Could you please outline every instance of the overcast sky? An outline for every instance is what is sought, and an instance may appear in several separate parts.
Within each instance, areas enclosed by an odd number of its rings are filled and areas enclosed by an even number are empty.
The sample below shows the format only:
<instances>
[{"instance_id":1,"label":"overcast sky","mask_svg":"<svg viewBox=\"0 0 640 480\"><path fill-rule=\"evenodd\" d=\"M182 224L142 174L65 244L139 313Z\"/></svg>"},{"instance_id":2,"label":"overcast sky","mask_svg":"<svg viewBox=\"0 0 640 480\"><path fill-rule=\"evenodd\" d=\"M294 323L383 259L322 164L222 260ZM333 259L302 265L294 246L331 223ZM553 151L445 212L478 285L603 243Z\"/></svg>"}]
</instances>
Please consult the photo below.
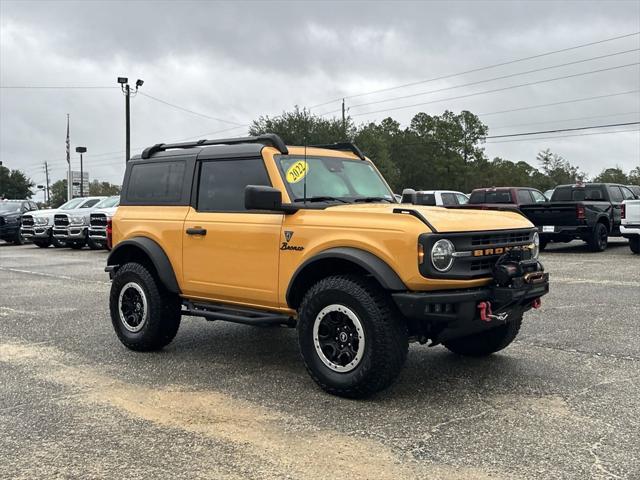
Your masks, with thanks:
<instances>
[{"instance_id":1,"label":"overcast sky","mask_svg":"<svg viewBox=\"0 0 640 480\"><path fill-rule=\"evenodd\" d=\"M140 92L226 122L181 111L141 95L132 99L132 154L148 145L192 137L220 137L246 133L245 125L260 115L275 115L296 105L308 107L345 96L350 115L358 123L392 116L405 125L418 110L433 114L466 109L480 115L493 135L640 121L640 34L503 66L364 96L356 95L629 34L640 32L640 1L549 2L292 2L48 1L0 1L0 158L6 167L23 169L37 183L44 182L43 161L49 161L52 181L64 177L66 114L71 116L72 165L79 170L75 146L86 145L85 167L93 178L121 183L124 161L124 100L119 88L83 89L19 89L6 87L61 86L117 87L116 76L145 80ZM549 147L593 176L606 167L618 165L628 171L640 163L640 133L637 125L575 132L581 136L487 142L486 155L535 164L536 152ZM609 70L496 92L451 99L474 93L603 69ZM457 88L450 87L583 60L587 61ZM340 108L339 101L313 109L317 114ZM538 108L522 108L603 96L607 97ZM356 105L392 99L365 107Z\"/></svg>"}]
</instances>

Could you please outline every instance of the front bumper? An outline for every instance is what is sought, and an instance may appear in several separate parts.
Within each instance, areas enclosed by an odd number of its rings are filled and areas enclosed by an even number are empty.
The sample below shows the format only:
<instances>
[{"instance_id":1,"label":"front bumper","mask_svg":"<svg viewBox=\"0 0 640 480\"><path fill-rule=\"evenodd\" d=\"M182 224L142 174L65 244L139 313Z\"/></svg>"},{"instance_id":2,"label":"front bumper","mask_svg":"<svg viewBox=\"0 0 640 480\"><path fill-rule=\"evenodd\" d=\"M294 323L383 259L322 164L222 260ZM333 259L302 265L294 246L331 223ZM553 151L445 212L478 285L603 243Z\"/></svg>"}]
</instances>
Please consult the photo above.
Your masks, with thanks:
<instances>
[{"instance_id":1,"label":"front bumper","mask_svg":"<svg viewBox=\"0 0 640 480\"><path fill-rule=\"evenodd\" d=\"M88 235L92 240L97 241L106 242L107 238L106 227L104 227L90 226L88 230Z\"/></svg>"},{"instance_id":2,"label":"front bumper","mask_svg":"<svg viewBox=\"0 0 640 480\"><path fill-rule=\"evenodd\" d=\"M8 238L12 239L16 237L18 233L19 229L19 224L6 224L0 226L0 238L5 239L3 238Z\"/></svg>"},{"instance_id":3,"label":"front bumper","mask_svg":"<svg viewBox=\"0 0 640 480\"><path fill-rule=\"evenodd\" d=\"M549 274L540 271L535 281L526 281L524 277L514 278L512 284L506 287L492 286L472 289L434 292L409 292L393 293L392 297L401 314L420 332L437 343L469 335L498 326L521 313L533 307L535 302L549 292ZM503 320L495 318L483 318L480 307L483 302L489 302L494 314L508 314Z\"/></svg>"},{"instance_id":4,"label":"front bumper","mask_svg":"<svg viewBox=\"0 0 640 480\"><path fill-rule=\"evenodd\" d=\"M636 236L640 236L640 224L622 224L620 228L620 230L622 237L626 238L630 238Z\"/></svg>"},{"instance_id":5,"label":"front bumper","mask_svg":"<svg viewBox=\"0 0 640 480\"><path fill-rule=\"evenodd\" d=\"M70 241L79 240L83 240L87 238L87 226L83 225L71 225L67 226L53 226L53 237L61 240Z\"/></svg>"},{"instance_id":6,"label":"front bumper","mask_svg":"<svg viewBox=\"0 0 640 480\"><path fill-rule=\"evenodd\" d=\"M23 238L30 239L49 239L51 235L51 226L41 226L35 225L33 226L25 226L21 227L21 233Z\"/></svg>"}]
</instances>

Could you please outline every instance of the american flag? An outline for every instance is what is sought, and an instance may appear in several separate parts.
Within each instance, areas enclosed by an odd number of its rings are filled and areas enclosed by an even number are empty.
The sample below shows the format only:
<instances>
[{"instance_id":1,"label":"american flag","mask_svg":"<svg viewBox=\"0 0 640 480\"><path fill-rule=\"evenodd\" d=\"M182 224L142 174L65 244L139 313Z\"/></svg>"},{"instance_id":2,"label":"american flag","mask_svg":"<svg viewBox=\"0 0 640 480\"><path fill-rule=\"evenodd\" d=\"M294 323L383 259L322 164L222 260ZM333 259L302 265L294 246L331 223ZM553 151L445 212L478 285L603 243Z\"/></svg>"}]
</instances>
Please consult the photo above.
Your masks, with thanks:
<instances>
[{"instance_id":1,"label":"american flag","mask_svg":"<svg viewBox=\"0 0 640 480\"><path fill-rule=\"evenodd\" d=\"M68 164L70 165L70 147L69 128L69 114L67 114L67 124L66 143L66 159Z\"/></svg>"}]
</instances>

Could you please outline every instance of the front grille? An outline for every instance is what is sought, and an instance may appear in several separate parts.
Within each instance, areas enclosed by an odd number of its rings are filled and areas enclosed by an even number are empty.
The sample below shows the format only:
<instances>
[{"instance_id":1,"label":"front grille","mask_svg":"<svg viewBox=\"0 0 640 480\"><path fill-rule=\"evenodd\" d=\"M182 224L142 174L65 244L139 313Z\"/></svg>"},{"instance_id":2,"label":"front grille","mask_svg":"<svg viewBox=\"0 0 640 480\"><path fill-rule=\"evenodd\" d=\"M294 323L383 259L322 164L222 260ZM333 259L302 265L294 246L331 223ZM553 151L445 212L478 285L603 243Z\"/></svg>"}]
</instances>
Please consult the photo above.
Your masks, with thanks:
<instances>
[{"instance_id":1,"label":"front grille","mask_svg":"<svg viewBox=\"0 0 640 480\"><path fill-rule=\"evenodd\" d=\"M528 243L530 240L531 232L510 232L506 233L499 233L471 236L471 245L475 247L484 246L482 247L504 246L508 246L516 244Z\"/></svg>"},{"instance_id":2,"label":"front grille","mask_svg":"<svg viewBox=\"0 0 640 480\"><path fill-rule=\"evenodd\" d=\"M425 252L425 260L420 266L420 272L425 277L447 279L471 279L491 276L494 265L503 252L505 247L515 248L531 244L535 229L517 229L512 230L485 232L422 234L420 240ZM439 272L432 266L429 253L434 243L441 239L447 239L453 242L456 253L467 252L455 258L452 268L446 272ZM494 253L496 248L500 253Z\"/></svg>"},{"instance_id":3,"label":"front grille","mask_svg":"<svg viewBox=\"0 0 640 480\"><path fill-rule=\"evenodd\" d=\"M107 223L107 217L105 214L99 213L94 213L90 215L90 226L95 227L106 227Z\"/></svg>"},{"instance_id":4,"label":"front grille","mask_svg":"<svg viewBox=\"0 0 640 480\"><path fill-rule=\"evenodd\" d=\"M34 225L34 220L32 216L30 215L24 215L22 218L21 222L23 226L27 226L30 227Z\"/></svg>"},{"instance_id":5,"label":"front grille","mask_svg":"<svg viewBox=\"0 0 640 480\"><path fill-rule=\"evenodd\" d=\"M68 226L69 224L69 219L67 215L65 214L56 214L54 217L54 225L57 226Z\"/></svg>"}]
</instances>

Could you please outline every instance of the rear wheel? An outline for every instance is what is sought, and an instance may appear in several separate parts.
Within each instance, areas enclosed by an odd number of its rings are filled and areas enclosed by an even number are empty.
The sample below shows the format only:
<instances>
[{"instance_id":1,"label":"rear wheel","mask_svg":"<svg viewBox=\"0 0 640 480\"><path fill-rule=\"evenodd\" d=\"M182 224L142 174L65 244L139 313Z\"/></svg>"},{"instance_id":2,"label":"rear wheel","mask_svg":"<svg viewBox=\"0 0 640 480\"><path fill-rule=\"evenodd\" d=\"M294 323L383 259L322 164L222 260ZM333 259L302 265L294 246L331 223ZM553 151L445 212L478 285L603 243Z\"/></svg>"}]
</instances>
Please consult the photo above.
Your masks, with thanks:
<instances>
[{"instance_id":1,"label":"rear wheel","mask_svg":"<svg viewBox=\"0 0 640 480\"><path fill-rule=\"evenodd\" d=\"M480 333L448 341L444 343L445 347L452 352L463 356L480 357L487 356L505 348L515 339L520 329L522 321L522 312L516 317L505 324Z\"/></svg>"},{"instance_id":2,"label":"rear wheel","mask_svg":"<svg viewBox=\"0 0 640 480\"><path fill-rule=\"evenodd\" d=\"M117 270L113 279L110 294L110 311L113 327L119 339L127 348L138 351L148 351L161 349L172 341L179 328L181 317L181 302L178 296L167 292L150 271L143 265L136 263L127 263Z\"/></svg>"},{"instance_id":3,"label":"rear wheel","mask_svg":"<svg viewBox=\"0 0 640 480\"><path fill-rule=\"evenodd\" d=\"M636 254L640 254L640 235L635 235L629 239L629 245L632 252Z\"/></svg>"},{"instance_id":4,"label":"rear wheel","mask_svg":"<svg viewBox=\"0 0 640 480\"><path fill-rule=\"evenodd\" d=\"M591 237L587 239L587 242L590 250L594 252L599 252L603 251L607 248L608 240L608 230L605 224L598 222L595 226L592 232Z\"/></svg>"},{"instance_id":5,"label":"rear wheel","mask_svg":"<svg viewBox=\"0 0 640 480\"><path fill-rule=\"evenodd\" d=\"M328 277L317 282L305 295L299 310L298 332L299 344L306 368L313 380L323 389L329 393L340 396L354 398L366 397L387 387L396 379L406 360L408 345L407 327L387 295L372 281L359 276L345 275Z\"/></svg>"}]
</instances>

